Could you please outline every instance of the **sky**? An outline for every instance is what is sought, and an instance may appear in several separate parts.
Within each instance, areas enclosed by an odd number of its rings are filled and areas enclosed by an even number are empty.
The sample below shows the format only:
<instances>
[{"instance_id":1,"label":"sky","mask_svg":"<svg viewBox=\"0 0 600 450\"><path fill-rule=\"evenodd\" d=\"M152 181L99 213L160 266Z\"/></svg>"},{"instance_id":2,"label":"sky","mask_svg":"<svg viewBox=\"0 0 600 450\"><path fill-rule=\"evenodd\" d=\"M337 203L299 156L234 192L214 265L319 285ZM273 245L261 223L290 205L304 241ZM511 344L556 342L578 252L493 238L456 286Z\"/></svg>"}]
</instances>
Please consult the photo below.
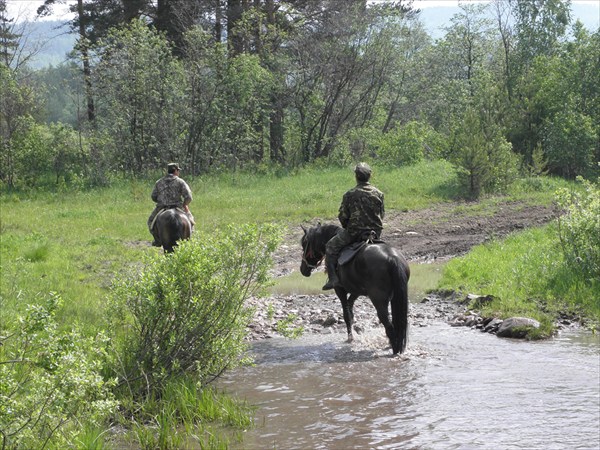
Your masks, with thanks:
<instances>
[{"instance_id":1,"label":"sky","mask_svg":"<svg viewBox=\"0 0 600 450\"><path fill-rule=\"evenodd\" d=\"M20 21L26 18L33 21L37 8L43 4L43 0L6 0L9 17L18 17ZM435 7L455 7L459 5L459 0L413 0L413 7L421 9ZM67 20L69 16L68 6L67 3L73 3L75 0L65 0L65 5L58 4L54 6L54 15L49 18L53 20ZM572 0L572 4L600 5L600 1L600 0ZM462 0L463 3L484 3L490 0ZM600 15L600 6L599 7L599 17Z\"/></svg>"},{"instance_id":2,"label":"sky","mask_svg":"<svg viewBox=\"0 0 600 450\"><path fill-rule=\"evenodd\" d=\"M19 21L24 20L34 21L37 8L43 4L45 0L6 0L7 4L8 18L15 18ZM67 2L64 4L56 4L53 8L54 14L47 20L67 20L70 15ZM73 3L70 0L68 3Z\"/></svg>"}]
</instances>

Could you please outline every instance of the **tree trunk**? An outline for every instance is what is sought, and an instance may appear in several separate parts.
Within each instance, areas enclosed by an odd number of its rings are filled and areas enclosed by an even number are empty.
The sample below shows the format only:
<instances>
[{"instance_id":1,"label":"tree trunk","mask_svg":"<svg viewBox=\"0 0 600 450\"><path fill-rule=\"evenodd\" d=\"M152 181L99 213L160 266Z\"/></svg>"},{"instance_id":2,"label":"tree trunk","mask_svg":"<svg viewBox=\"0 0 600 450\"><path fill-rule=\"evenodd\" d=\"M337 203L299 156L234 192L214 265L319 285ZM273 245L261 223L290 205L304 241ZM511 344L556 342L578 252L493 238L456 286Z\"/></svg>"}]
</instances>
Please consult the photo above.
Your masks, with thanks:
<instances>
[{"instance_id":1,"label":"tree trunk","mask_svg":"<svg viewBox=\"0 0 600 450\"><path fill-rule=\"evenodd\" d=\"M94 101L92 96L91 69L89 59L88 45L85 27L84 18L83 0L78 0L77 5L79 20L80 50L82 56L84 80L86 93L88 121L93 124L95 120L95 110Z\"/></svg>"},{"instance_id":2,"label":"tree trunk","mask_svg":"<svg viewBox=\"0 0 600 450\"><path fill-rule=\"evenodd\" d=\"M270 114L270 158L272 162L283 163L285 162L284 140L284 112L283 108L277 100L278 99L272 99L272 110Z\"/></svg>"},{"instance_id":3,"label":"tree trunk","mask_svg":"<svg viewBox=\"0 0 600 450\"><path fill-rule=\"evenodd\" d=\"M219 0L215 0L215 39L218 43L222 42L222 16L221 1Z\"/></svg>"},{"instance_id":4,"label":"tree trunk","mask_svg":"<svg viewBox=\"0 0 600 450\"><path fill-rule=\"evenodd\" d=\"M227 0L227 40L230 57L232 57L243 52L243 42L241 37L234 32L235 27L242 16L242 0Z\"/></svg>"}]
</instances>

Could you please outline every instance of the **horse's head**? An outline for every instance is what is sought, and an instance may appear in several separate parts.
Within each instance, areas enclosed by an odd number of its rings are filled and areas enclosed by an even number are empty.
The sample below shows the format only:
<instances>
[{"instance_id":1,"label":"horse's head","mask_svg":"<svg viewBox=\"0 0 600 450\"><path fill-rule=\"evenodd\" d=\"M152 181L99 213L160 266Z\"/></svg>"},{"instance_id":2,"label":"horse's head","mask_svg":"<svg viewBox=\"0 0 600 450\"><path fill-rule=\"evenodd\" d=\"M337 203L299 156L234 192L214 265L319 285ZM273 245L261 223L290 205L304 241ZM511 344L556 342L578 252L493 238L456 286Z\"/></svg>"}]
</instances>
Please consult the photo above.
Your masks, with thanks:
<instances>
[{"instance_id":1,"label":"horse's head","mask_svg":"<svg viewBox=\"0 0 600 450\"><path fill-rule=\"evenodd\" d=\"M301 274L307 277L311 275L312 271L320 265L325 255L325 254L318 242L316 242L317 232L318 227L308 229L302 227L304 233L301 240L302 252L302 260L300 268Z\"/></svg>"}]
</instances>

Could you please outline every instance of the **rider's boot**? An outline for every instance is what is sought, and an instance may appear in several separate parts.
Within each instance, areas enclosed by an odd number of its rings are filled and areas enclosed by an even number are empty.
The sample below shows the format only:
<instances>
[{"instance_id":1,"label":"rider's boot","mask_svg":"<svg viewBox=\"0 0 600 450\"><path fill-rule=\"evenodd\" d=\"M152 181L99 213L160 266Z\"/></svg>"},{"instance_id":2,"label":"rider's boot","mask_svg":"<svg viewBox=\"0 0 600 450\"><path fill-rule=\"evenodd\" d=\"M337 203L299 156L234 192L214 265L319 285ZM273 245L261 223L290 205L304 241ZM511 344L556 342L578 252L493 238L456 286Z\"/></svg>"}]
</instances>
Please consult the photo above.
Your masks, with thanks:
<instances>
[{"instance_id":1,"label":"rider's boot","mask_svg":"<svg viewBox=\"0 0 600 450\"><path fill-rule=\"evenodd\" d=\"M326 259L326 268L328 276L328 280L326 284L322 288L322 290L328 290L336 288L334 287L339 287L339 281L336 270L337 263L337 259L328 256Z\"/></svg>"}]
</instances>

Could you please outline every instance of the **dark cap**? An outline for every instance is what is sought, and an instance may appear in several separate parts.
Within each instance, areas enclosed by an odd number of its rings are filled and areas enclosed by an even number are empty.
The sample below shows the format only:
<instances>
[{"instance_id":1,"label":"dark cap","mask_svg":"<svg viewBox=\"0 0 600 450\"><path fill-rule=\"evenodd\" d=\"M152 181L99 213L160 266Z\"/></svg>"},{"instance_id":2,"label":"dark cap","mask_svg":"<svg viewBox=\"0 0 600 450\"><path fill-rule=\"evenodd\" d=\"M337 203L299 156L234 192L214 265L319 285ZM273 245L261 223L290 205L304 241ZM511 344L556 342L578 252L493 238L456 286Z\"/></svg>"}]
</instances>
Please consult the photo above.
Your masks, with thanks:
<instances>
[{"instance_id":1,"label":"dark cap","mask_svg":"<svg viewBox=\"0 0 600 450\"><path fill-rule=\"evenodd\" d=\"M363 162L361 162L356 165L354 172L357 174L367 176L371 175L372 171L372 170L368 164Z\"/></svg>"},{"instance_id":2,"label":"dark cap","mask_svg":"<svg viewBox=\"0 0 600 450\"><path fill-rule=\"evenodd\" d=\"M180 168L177 163L169 163L167 166L168 172L171 173L172 173L177 170L180 170Z\"/></svg>"}]
</instances>

